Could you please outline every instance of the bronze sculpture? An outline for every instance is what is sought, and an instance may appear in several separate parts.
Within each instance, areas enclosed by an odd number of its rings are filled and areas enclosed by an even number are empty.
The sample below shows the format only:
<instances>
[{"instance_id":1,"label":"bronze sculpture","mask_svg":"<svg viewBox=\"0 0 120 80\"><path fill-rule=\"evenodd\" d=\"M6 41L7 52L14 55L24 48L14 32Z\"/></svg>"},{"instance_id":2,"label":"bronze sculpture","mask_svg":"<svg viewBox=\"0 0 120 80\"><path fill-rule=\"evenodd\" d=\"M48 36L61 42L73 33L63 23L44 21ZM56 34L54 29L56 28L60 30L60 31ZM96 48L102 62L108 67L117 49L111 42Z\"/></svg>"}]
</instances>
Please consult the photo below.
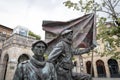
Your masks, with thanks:
<instances>
[{"instance_id":1,"label":"bronze sculpture","mask_svg":"<svg viewBox=\"0 0 120 80\"><path fill-rule=\"evenodd\" d=\"M13 80L57 80L56 71L55 73L54 65L51 63L46 62L44 56L43 56L47 48L47 44L43 41L38 41L32 45L32 50L34 54L31 58L32 59L23 62L19 64L16 70Z\"/></svg>"},{"instance_id":2,"label":"bronze sculpture","mask_svg":"<svg viewBox=\"0 0 120 80\"><path fill-rule=\"evenodd\" d=\"M59 42L58 42L51 52L50 53L48 57L48 61L53 63L55 66L57 74L58 80L74 80L72 76L72 70L74 66L72 62L72 59L73 55L79 55L89 52L92 48L93 50L94 46L92 46L83 50L75 49L72 47L72 43L73 31L71 30L63 30L65 31L61 32L61 35L63 39ZM84 80L91 80L91 77L87 75L83 75L80 77L84 76L85 77ZM77 80L79 80L78 78Z\"/></svg>"}]
</instances>

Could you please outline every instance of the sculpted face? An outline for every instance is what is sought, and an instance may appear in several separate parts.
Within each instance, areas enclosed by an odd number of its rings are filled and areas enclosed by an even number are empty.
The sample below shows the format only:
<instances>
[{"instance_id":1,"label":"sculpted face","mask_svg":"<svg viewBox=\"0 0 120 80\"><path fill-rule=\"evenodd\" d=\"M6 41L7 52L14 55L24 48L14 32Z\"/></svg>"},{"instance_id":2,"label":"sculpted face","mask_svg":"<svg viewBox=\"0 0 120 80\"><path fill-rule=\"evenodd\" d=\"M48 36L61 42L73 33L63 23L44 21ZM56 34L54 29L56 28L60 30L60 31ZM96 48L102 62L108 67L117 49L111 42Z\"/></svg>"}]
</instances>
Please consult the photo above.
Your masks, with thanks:
<instances>
[{"instance_id":1,"label":"sculpted face","mask_svg":"<svg viewBox=\"0 0 120 80\"><path fill-rule=\"evenodd\" d=\"M72 40L73 36L73 32L71 32L67 34L66 37L68 40Z\"/></svg>"},{"instance_id":2,"label":"sculpted face","mask_svg":"<svg viewBox=\"0 0 120 80\"><path fill-rule=\"evenodd\" d=\"M43 56L46 49L45 44L41 42L37 44L36 44L33 49L34 54L39 56Z\"/></svg>"}]
</instances>

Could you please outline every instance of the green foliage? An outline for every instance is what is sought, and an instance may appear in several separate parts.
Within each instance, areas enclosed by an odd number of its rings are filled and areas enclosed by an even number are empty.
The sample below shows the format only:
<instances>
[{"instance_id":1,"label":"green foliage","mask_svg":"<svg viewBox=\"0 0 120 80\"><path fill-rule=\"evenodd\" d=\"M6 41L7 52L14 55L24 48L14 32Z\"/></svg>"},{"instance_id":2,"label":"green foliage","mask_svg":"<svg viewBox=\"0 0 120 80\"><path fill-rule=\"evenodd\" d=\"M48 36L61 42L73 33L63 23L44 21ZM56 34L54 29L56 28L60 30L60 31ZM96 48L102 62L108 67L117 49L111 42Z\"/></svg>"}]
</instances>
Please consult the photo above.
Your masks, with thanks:
<instances>
[{"instance_id":1,"label":"green foliage","mask_svg":"<svg viewBox=\"0 0 120 80\"><path fill-rule=\"evenodd\" d=\"M69 0L65 2L62 4L66 4L64 5L69 8L73 8L73 10L81 10L79 11L87 13L91 11L91 8L93 8L93 0L89 0L87 3L83 3L86 1L80 0L77 2L79 3L75 3Z\"/></svg>"},{"instance_id":2,"label":"green foliage","mask_svg":"<svg viewBox=\"0 0 120 80\"><path fill-rule=\"evenodd\" d=\"M111 57L115 59L120 59L120 52L115 52L113 56Z\"/></svg>"},{"instance_id":3,"label":"green foliage","mask_svg":"<svg viewBox=\"0 0 120 80\"><path fill-rule=\"evenodd\" d=\"M36 38L36 40L40 40L41 39L39 35L37 35L31 31L29 31L29 35Z\"/></svg>"},{"instance_id":4,"label":"green foliage","mask_svg":"<svg viewBox=\"0 0 120 80\"><path fill-rule=\"evenodd\" d=\"M108 56L106 55L111 55L112 59L113 58L119 59L120 57L120 53L119 55L120 52L116 52L117 48L119 49L120 47L120 37L118 35L120 34L119 31L118 27L119 29L119 27L114 26L108 27L104 25L103 26L99 26L98 28L98 32L99 32L97 35L97 39L102 39L103 44L104 43L108 42L110 46L108 46L112 49L110 51L106 45L104 45L104 53L100 53L101 55L102 56L106 56L104 55Z\"/></svg>"},{"instance_id":5,"label":"green foliage","mask_svg":"<svg viewBox=\"0 0 120 80\"><path fill-rule=\"evenodd\" d=\"M98 31L99 33L97 35L97 39L102 39L103 44L104 43L108 42L109 43L109 47L106 47L106 45L103 47L105 47L104 49L104 53L99 53L102 55L100 56L111 55L112 58L120 59L120 52L116 52L116 48L120 48L120 13L118 9L115 8L118 7L120 4L120 0L101 0L101 2L94 2L97 0L79 0L78 2L74 2L70 0L68 0L63 3L66 7L67 7L71 9L79 11L84 12L84 14L93 12L97 12L95 13L100 12L107 13L109 15L106 19L106 17L100 17L98 13L97 17L98 15L97 19L98 17L97 21ZM106 24L107 19L109 19L109 17L112 21L110 27L107 27Z\"/></svg>"},{"instance_id":6,"label":"green foliage","mask_svg":"<svg viewBox=\"0 0 120 80\"><path fill-rule=\"evenodd\" d=\"M118 21L117 25L119 23L120 25L120 18L119 20L120 13L117 7L119 6L120 0L103 0L96 2L98 0L79 0L78 2L74 2L70 0L68 0L62 3L66 6L66 7L71 8L74 10L78 10L85 13L86 15L86 13L90 13L94 11L99 12L107 13L109 16L110 19L111 17L114 21Z\"/></svg>"}]
</instances>

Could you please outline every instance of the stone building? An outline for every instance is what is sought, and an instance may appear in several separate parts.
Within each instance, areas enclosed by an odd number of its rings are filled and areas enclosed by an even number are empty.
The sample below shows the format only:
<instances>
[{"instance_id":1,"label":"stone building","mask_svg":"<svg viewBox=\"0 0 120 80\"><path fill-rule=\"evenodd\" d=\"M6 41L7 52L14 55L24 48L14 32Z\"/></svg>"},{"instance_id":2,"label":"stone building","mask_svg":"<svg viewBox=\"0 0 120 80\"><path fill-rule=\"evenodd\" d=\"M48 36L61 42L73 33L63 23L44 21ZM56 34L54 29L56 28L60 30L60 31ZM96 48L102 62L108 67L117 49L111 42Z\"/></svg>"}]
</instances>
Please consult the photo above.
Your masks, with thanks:
<instances>
[{"instance_id":1,"label":"stone building","mask_svg":"<svg viewBox=\"0 0 120 80\"><path fill-rule=\"evenodd\" d=\"M93 50L93 52L91 52L88 54L86 54L82 55L82 62L81 59L80 60L79 56L74 56L75 58L75 60L77 64L75 68L76 70L77 68L76 72L82 72L80 71L91 74L92 72L92 76L95 77L108 77L106 78L115 77L120 77L120 60L116 60L111 58L111 56L103 56L102 58L98 52L95 51L97 50ZM104 48L102 44L99 48L99 50L102 50ZM92 57L93 55L93 59ZM92 70L90 69L92 68ZM92 64L92 67L91 66Z\"/></svg>"},{"instance_id":2,"label":"stone building","mask_svg":"<svg viewBox=\"0 0 120 80\"><path fill-rule=\"evenodd\" d=\"M7 27L2 25L0 25L0 80L1 80L2 70L3 72L2 67L3 69L3 64L1 62L1 58L3 50L2 47L3 49L3 44L6 39L8 39L11 34L12 34L13 30L13 29Z\"/></svg>"},{"instance_id":3,"label":"stone building","mask_svg":"<svg viewBox=\"0 0 120 80\"><path fill-rule=\"evenodd\" d=\"M13 29L8 28L4 26L1 26L0 29L0 31L4 31L4 34L6 30L6 35L9 31L9 35L8 33L9 36L5 36L4 38L0 38L1 39L2 39L1 45L0 49L1 47L0 55L1 53L0 62L0 80L12 80L14 75L15 69L16 71L17 64L18 64L23 61L26 60L28 60L33 53L32 54L31 47L32 43L36 41L34 38L27 36L23 36L19 34L12 34ZM2 37L1 34L0 37Z\"/></svg>"},{"instance_id":4,"label":"stone building","mask_svg":"<svg viewBox=\"0 0 120 80\"><path fill-rule=\"evenodd\" d=\"M0 25L0 56L1 58L2 48L3 42L12 34L13 30L13 29L7 27L2 25Z\"/></svg>"},{"instance_id":5,"label":"stone building","mask_svg":"<svg viewBox=\"0 0 120 80\"><path fill-rule=\"evenodd\" d=\"M12 34L13 30L13 29L10 28L2 25L0 25L0 32L1 36L3 36L7 38Z\"/></svg>"}]
</instances>

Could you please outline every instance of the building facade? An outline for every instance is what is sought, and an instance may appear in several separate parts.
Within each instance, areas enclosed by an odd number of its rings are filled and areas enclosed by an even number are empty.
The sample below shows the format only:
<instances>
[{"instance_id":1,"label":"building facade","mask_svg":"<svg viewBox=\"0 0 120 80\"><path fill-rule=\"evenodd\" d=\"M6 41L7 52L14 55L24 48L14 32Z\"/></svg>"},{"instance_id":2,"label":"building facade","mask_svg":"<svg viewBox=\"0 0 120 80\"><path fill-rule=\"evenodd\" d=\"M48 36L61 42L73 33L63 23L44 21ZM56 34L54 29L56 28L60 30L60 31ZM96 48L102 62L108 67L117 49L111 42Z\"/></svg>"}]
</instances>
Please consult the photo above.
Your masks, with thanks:
<instances>
[{"instance_id":1,"label":"building facade","mask_svg":"<svg viewBox=\"0 0 120 80\"><path fill-rule=\"evenodd\" d=\"M4 41L12 34L13 30L13 29L7 27L2 25L0 25L0 56L1 58L2 50L2 46Z\"/></svg>"},{"instance_id":2,"label":"building facade","mask_svg":"<svg viewBox=\"0 0 120 80\"><path fill-rule=\"evenodd\" d=\"M9 32L9 36L5 36L3 37L5 38L0 38L1 39L2 39L1 41L1 45L0 49L1 47L0 51L1 55L0 60L0 80L12 80L14 75L14 73L18 64L23 61L28 60L33 54L31 50L31 47L32 43L36 41L34 38L25 36L18 34L14 33L13 35L12 32L13 30L4 26L3 25L1 29L0 27L0 31L3 31L4 29L4 33L6 30L6 33ZM2 37L4 36L0 36L1 37Z\"/></svg>"}]
</instances>

